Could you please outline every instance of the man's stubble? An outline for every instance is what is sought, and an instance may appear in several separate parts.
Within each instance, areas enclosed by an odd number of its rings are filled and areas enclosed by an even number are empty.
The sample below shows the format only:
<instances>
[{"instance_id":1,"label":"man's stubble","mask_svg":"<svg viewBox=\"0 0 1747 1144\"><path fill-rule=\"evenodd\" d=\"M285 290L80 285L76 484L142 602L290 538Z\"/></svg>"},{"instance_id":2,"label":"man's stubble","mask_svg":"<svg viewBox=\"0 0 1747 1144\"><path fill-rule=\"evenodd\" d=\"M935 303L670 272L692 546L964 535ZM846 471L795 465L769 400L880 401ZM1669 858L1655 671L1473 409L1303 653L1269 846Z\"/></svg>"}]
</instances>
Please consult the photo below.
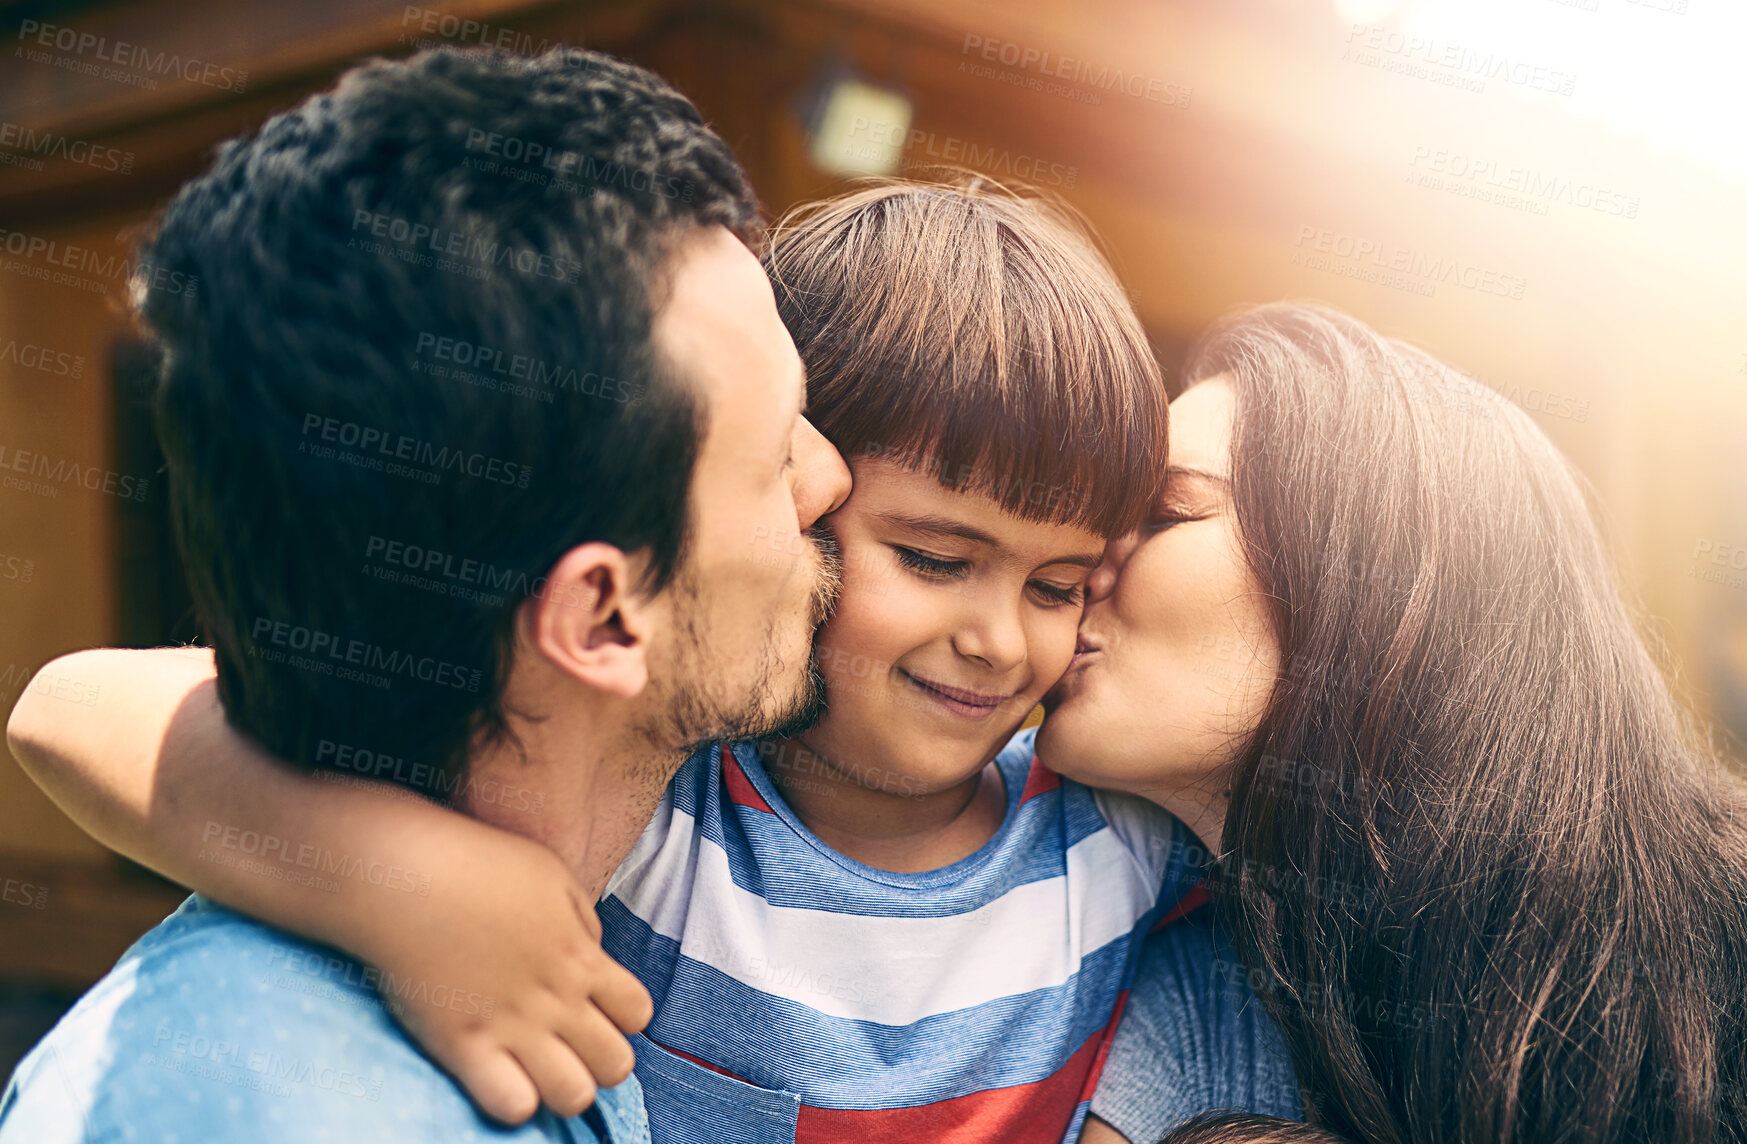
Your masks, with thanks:
<instances>
[{"instance_id":1,"label":"man's stubble","mask_svg":"<svg viewBox=\"0 0 1747 1144\"><path fill-rule=\"evenodd\" d=\"M820 523L808 531L814 554L807 605L810 636L805 645L806 662L796 665L782 648L781 631L792 618L777 612L768 616L757 645L750 653L756 659L750 688L739 697L725 694L722 656L744 654L734 649L712 649L707 631L708 599L690 562L676 574L672 587L676 620L673 667L655 687L654 718L642 730L658 753L666 758L683 757L710 743L793 736L815 724L825 711L825 682L813 653L814 639L834 607L842 580L840 550L829 528Z\"/></svg>"}]
</instances>

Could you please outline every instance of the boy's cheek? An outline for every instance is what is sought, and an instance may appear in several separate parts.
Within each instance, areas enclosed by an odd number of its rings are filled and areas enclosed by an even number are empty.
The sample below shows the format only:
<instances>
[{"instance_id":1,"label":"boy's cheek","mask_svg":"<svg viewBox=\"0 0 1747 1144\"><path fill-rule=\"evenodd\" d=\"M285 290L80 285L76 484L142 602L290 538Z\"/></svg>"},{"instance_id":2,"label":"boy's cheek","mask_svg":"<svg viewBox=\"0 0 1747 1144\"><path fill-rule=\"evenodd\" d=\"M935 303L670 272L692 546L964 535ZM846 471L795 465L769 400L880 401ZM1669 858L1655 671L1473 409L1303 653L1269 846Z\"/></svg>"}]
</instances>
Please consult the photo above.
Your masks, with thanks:
<instances>
[{"instance_id":1,"label":"boy's cheek","mask_svg":"<svg viewBox=\"0 0 1747 1144\"><path fill-rule=\"evenodd\" d=\"M1081 609L1077 607L1063 607L1048 617L1046 629L1036 632L1031 642L1031 658L1038 677L1034 687L1039 695L1048 690L1066 671L1072 660L1077 641Z\"/></svg>"},{"instance_id":2,"label":"boy's cheek","mask_svg":"<svg viewBox=\"0 0 1747 1144\"><path fill-rule=\"evenodd\" d=\"M861 598L870 597L879 597L889 595L891 587L889 578L869 574L846 568L843 575L841 589L839 597L840 607L846 604L852 605Z\"/></svg>"},{"instance_id":3,"label":"boy's cheek","mask_svg":"<svg viewBox=\"0 0 1747 1144\"><path fill-rule=\"evenodd\" d=\"M888 660L894 660L916 645L926 641L925 630L937 626L935 590L896 565L895 558L845 549L843 579L836 609L826 629L841 632L845 642L853 642L858 651L880 650Z\"/></svg>"},{"instance_id":4,"label":"boy's cheek","mask_svg":"<svg viewBox=\"0 0 1747 1144\"><path fill-rule=\"evenodd\" d=\"M815 649L815 661L826 684L828 700L832 710L842 710L846 699L865 694L876 665L867 655L852 651L842 643L827 643L822 641Z\"/></svg>"},{"instance_id":5,"label":"boy's cheek","mask_svg":"<svg viewBox=\"0 0 1747 1144\"><path fill-rule=\"evenodd\" d=\"M897 571L895 558L885 546L856 536L854 530L846 530L838 534L845 592L850 592L852 584L856 591L874 595L883 595L887 593Z\"/></svg>"}]
</instances>

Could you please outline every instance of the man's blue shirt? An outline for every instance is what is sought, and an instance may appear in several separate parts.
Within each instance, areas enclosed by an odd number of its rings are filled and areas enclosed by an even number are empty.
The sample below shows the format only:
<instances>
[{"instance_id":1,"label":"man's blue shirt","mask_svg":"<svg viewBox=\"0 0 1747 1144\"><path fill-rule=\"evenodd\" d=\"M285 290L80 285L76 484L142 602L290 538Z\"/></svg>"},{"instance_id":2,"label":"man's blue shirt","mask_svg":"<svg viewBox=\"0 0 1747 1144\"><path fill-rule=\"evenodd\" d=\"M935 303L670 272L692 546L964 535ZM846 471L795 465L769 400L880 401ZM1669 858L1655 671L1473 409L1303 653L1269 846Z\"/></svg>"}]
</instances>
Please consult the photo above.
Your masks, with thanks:
<instances>
[{"instance_id":1,"label":"man's blue shirt","mask_svg":"<svg viewBox=\"0 0 1747 1144\"><path fill-rule=\"evenodd\" d=\"M595 1107L583 1116L562 1120L544 1109L524 1126L507 1129L482 1116L459 1087L415 1046L392 1020L373 987L377 975L356 961L194 896L137 943L20 1064L0 1101L0 1144L85 1144L96 1141L207 1142L549 1141L567 1144L647 1144L649 1137L640 1086L634 1078L600 1093ZM395 995L461 1007L491 1004L476 994L451 994L443 982L394 982Z\"/></svg>"}]
</instances>

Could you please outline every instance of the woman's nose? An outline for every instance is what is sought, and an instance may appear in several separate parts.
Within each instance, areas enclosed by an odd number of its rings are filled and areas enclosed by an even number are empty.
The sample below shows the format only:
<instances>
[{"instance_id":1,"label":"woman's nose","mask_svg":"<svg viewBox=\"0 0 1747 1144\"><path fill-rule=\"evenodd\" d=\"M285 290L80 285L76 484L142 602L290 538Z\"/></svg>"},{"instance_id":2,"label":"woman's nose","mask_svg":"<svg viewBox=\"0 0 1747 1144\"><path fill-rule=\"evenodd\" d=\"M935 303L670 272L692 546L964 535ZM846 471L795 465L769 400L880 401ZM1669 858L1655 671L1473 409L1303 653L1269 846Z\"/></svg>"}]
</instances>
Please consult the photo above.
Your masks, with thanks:
<instances>
[{"instance_id":1,"label":"woman's nose","mask_svg":"<svg viewBox=\"0 0 1747 1144\"><path fill-rule=\"evenodd\" d=\"M1086 586L1088 605L1108 597L1113 593L1123 565L1138 545L1138 531L1107 542L1102 561L1089 575Z\"/></svg>"}]
</instances>

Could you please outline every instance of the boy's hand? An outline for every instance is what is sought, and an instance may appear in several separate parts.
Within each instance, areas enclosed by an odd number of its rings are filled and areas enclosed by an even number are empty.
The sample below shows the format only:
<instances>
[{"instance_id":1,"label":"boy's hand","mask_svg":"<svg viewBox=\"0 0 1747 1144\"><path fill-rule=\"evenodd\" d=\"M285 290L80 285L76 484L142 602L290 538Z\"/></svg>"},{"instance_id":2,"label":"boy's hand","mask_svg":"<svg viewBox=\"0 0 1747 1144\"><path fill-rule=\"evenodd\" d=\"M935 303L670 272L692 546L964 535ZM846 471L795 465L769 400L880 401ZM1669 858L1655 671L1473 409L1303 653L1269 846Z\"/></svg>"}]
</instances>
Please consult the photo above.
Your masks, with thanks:
<instances>
[{"instance_id":1,"label":"boy's hand","mask_svg":"<svg viewBox=\"0 0 1747 1144\"><path fill-rule=\"evenodd\" d=\"M382 971L382 998L409 1033L466 1089L484 1112L506 1122L526 1121L542 1100L558 1113L575 1114L592 1102L597 1086L622 1082L634 1061L625 1033L640 1030L651 1018L651 1000L639 981L604 955L592 903L555 853L531 839L448 810L399 788L347 782L280 763L228 724L218 696L212 652L205 649L93 650L62 657L43 669L52 680L73 680L105 702L88 717L65 718L65 703L34 686L21 695L8 720L9 743L27 771L75 821L104 843L199 892L289 931L352 952ZM215 862L207 849L251 830L296 850L298 865L314 857L331 877L304 881L262 876L253 865Z\"/></svg>"},{"instance_id":2,"label":"boy's hand","mask_svg":"<svg viewBox=\"0 0 1747 1144\"><path fill-rule=\"evenodd\" d=\"M368 933L355 946L384 973L378 988L389 1010L422 1047L458 1081L486 1114L511 1125L530 1118L542 1102L560 1116L575 1116L592 1104L598 1087L611 1087L629 1077L635 1059L626 1035L641 1030L652 1017L652 1000L639 980L603 953L599 920L580 887L554 853L529 839L481 826L477 844L431 856L432 870L409 872L414 889L405 893L385 887L381 914L359 923Z\"/></svg>"}]
</instances>

